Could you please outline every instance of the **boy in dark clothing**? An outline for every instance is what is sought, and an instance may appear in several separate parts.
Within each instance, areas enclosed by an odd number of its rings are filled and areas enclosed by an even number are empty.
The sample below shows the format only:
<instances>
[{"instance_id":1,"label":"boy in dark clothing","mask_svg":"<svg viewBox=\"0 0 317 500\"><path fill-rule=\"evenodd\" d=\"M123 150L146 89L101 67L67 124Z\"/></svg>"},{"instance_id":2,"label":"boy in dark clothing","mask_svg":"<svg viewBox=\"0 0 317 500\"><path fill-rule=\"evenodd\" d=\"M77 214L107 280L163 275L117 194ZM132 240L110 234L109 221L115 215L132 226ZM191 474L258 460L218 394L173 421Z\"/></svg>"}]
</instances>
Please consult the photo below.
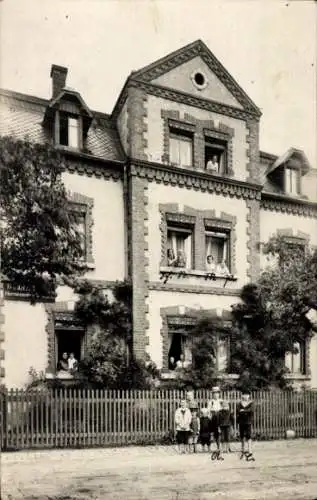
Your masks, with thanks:
<instances>
[{"instance_id":1,"label":"boy in dark clothing","mask_svg":"<svg viewBox=\"0 0 317 500\"><path fill-rule=\"evenodd\" d=\"M190 433L189 442L190 448L192 445L192 450L195 454L197 451L197 447L198 439L200 432L200 420L198 416L198 413L196 409L191 410L192 418L190 426Z\"/></svg>"},{"instance_id":2,"label":"boy in dark clothing","mask_svg":"<svg viewBox=\"0 0 317 500\"><path fill-rule=\"evenodd\" d=\"M211 431L212 433L211 425L211 421L209 417L209 412L208 408L202 408L201 412L200 423L200 428L199 441L204 451L206 446L207 446L208 450L209 453L210 451L211 439Z\"/></svg>"},{"instance_id":3,"label":"boy in dark clothing","mask_svg":"<svg viewBox=\"0 0 317 500\"><path fill-rule=\"evenodd\" d=\"M241 400L237 407L237 422L239 426L239 431L241 443L241 459L245 458L249 461L255 461L252 452L252 448L251 435L253 419L253 403L250 398L250 394L246 391L244 391L241 396ZM245 441L247 444L247 451L245 451Z\"/></svg>"},{"instance_id":4,"label":"boy in dark clothing","mask_svg":"<svg viewBox=\"0 0 317 500\"><path fill-rule=\"evenodd\" d=\"M229 403L226 401L222 401L220 410L219 415L219 424L221 435L222 451L227 454L230 450L229 440L230 438L230 428L234 424L233 420L233 416L230 410Z\"/></svg>"}]
</instances>

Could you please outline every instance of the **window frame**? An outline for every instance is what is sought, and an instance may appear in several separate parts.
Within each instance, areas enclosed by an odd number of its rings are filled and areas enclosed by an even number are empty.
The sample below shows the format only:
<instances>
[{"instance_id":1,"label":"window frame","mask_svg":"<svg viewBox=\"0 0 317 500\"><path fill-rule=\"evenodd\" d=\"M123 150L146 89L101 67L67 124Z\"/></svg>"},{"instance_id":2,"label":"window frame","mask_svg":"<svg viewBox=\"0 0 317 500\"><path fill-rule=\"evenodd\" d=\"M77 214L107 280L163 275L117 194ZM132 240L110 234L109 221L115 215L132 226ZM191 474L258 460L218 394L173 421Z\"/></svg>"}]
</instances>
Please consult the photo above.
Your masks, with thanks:
<instances>
[{"instance_id":1,"label":"window frame","mask_svg":"<svg viewBox=\"0 0 317 500\"><path fill-rule=\"evenodd\" d=\"M285 355L285 368L289 369L288 374L292 376L306 375L307 373L307 363L306 342L304 341L295 341L297 342L293 342L293 346L298 345L299 347L299 352L296 353L292 352L286 352ZM299 371L294 371L294 361L296 356L299 356ZM291 369L290 369L286 360L290 359Z\"/></svg>"},{"instance_id":2,"label":"window frame","mask_svg":"<svg viewBox=\"0 0 317 500\"><path fill-rule=\"evenodd\" d=\"M297 196L301 194L301 173L300 169L295 167L289 166L285 166L284 173L284 189L285 193L290 195ZM289 172L294 173L296 177L295 183L296 185L296 191L290 190L287 189L287 173Z\"/></svg>"},{"instance_id":3,"label":"window frame","mask_svg":"<svg viewBox=\"0 0 317 500\"><path fill-rule=\"evenodd\" d=\"M69 211L75 213L84 214L85 220L85 243L86 255L82 260L81 258L79 262L91 268L95 267L94 266L93 243L93 228L94 224L93 215L94 199L86 196L80 193L74 192L68 194L69 204Z\"/></svg>"},{"instance_id":4,"label":"window frame","mask_svg":"<svg viewBox=\"0 0 317 500\"><path fill-rule=\"evenodd\" d=\"M190 265L187 265L183 267L179 266L167 266L169 267L173 267L181 269L181 268L190 270L194 269L194 232L191 228L184 226L171 225L171 223L167 223L167 246L166 253L169 248L168 245L169 235L168 237L169 232L176 233L185 234L189 235L184 239L186 240L189 236L189 241L190 247L189 251L190 257ZM187 260L188 257L188 253L187 255L185 250L185 254ZM173 247L174 253L174 254L178 254L176 253ZM177 255L175 255L175 258L177 258Z\"/></svg>"},{"instance_id":5,"label":"window frame","mask_svg":"<svg viewBox=\"0 0 317 500\"><path fill-rule=\"evenodd\" d=\"M64 148L70 149L75 151L82 150L84 141L83 134L83 121L82 117L78 114L73 113L63 110L57 110L55 113L54 129L55 129L54 139L55 145ZM69 144L69 119L77 119L77 145L75 146ZM67 144L62 144L61 139L61 126L63 120L67 120Z\"/></svg>"},{"instance_id":6,"label":"window frame","mask_svg":"<svg viewBox=\"0 0 317 500\"><path fill-rule=\"evenodd\" d=\"M180 168L193 168L194 164L194 133L182 128L169 125L169 163L173 166ZM191 164L185 164L173 162L171 156L171 139L178 140L191 145L190 158L191 156Z\"/></svg>"},{"instance_id":7,"label":"window frame","mask_svg":"<svg viewBox=\"0 0 317 500\"><path fill-rule=\"evenodd\" d=\"M214 227L213 229L205 227L205 270L207 271L206 267L207 263L207 256L209 255L207 251L207 238L210 237L218 238L219 240L222 239L226 242L226 253L227 253L225 261L226 264L230 273L231 273L231 252L230 231L226 231L226 230L217 228L217 231ZM220 234L224 235L224 237L215 235ZM216 265L220 264L216 261Z\"/></svg>"},{"instance_id":8,"label":"window frame","mask_svg":"<svg viewBox=\"0 0 317 500\"><path fill-rule=\"evenodd\" d=\"M211 159L211 157L215 155L219 155L218 162L218 175L227 175L229 170L228 165L228 140L224 139L220 139L214 138L208 135L204 135L204 168L208 173L209 169L207 169L207 164ZM206 150L208 149L216 151L211 154L209 159L207 161L207 157ZM221 163L223 164L221 168Z\"/></svg>"}]
</instances>

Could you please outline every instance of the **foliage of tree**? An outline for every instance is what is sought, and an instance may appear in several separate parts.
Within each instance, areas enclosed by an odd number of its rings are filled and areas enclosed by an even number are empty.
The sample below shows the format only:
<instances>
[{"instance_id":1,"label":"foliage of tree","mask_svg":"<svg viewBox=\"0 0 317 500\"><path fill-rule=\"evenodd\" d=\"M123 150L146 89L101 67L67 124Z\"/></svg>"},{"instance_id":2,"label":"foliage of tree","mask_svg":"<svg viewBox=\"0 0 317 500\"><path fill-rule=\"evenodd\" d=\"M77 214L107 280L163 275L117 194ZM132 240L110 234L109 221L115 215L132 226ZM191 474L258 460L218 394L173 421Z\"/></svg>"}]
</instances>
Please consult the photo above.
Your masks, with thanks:
<instances>
[{"instance_id":1,"label":"foliage of tree","mask_svg":"<svg viewBox=\"0 0 317 500\"><path fill-rule=\"evenodd\" d=\"M34 302L55 291L57 277L78 275L82 269L77 264L82 255L80 236L75 228L76 214L70 211L66 190L61 178L64 167L63 159L58 151L48 144L38 144L25 140L17 140L11 137L0 137L0 213L2 238L1 239L1 263L2 273L11 283L27 288L31 294L31 300Z\"/></svg>"},{"instance_id":2,"label":"foliage of tree","mask_svg":"<svg viewBox=\"0 0 317 500\"><path fill-rule=\"evenodd\" d=\"M177 386L184 389L190 385L196 388L210 388L218 383L219 377L216 360L217 352L217 347L218 341L228 336L229 332L219 320L203 315L199 320L194 328L190 332L192 339L192 354L193 362L191 366L181 371L177 380Z\"/></svg>"},{"instance_id":3,"label":"foliage of tree","mask_svg":"<svg viewBox=\"0 0 317 500\"><path fill-rule=\"evenodd\" d=\"M153 380L158 374L155 365L150 362L146 363L136 359L133 353L132 338L132 285L128 282L117 282L112 291L113 295L113 300L99 288L86 281L75 287L75 291L80 296L75 306L75 313L85 326L93 327L95 331L89 341L86 355L80 365L80 370L89 383L97 387L126 389L131 388L145 388L150 387Z\"/></svg>"},{"instance_id":4,"label":"foliage of tree","mask_svg":"<svg viewBox=\"0 0 317 500\"><path fill-rule=\"evenodd\" d=\"M239 375L236 388L252 390L274 387L284 388L288 385L286 377L285 354L289 352L297 353L294 342L305 343L312 334L311 326L305 315L311 306L317 308L317 251L312 252L297 245L293 245L280 237L271 239L265 247L264 252L271 262L256 284L245 285L241 291L240 302L232 306L233 325L230 332L223 331L224 335L229 334L230 342L230 360L228 371ZM194 342L193 346L194 368L187 371L187 377L192 376L195 386L208 386L218 377L215 368L215 342L222 329L213 318L201 318L194 331Z\"/></svg>"}]
</instances>

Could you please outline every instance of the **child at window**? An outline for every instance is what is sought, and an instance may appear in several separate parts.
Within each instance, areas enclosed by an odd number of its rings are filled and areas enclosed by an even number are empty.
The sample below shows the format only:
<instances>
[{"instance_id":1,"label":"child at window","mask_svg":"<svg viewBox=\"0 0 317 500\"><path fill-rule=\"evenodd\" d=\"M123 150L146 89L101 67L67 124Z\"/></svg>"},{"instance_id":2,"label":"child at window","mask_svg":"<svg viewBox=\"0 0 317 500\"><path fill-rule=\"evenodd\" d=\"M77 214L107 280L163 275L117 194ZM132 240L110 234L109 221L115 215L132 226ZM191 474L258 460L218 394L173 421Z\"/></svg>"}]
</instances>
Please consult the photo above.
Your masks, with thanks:
<instances>
[{"instance_id":1,"label":"child at window","mask_svg":"<svg viewBox=\"0 0 317 500\"><path fill-rule=\"evenodd\" d=\"M253 417L253 404L250 398L250 395L248 391L243 391L240 402L237 407L237 422L239 426L239 431L241 443L241 459L246 458L249 462L250 460L254 461L252 450L251 433L252 429ZM247 444L247 451L245 451L245 441Z\"/></svg>"},{"instance_id":2,"label":"child at window","mask_svg":"<svg viewBox=\"0 0 317 500\"><path fill-rule=\"evenodd\" d=\"M211 436L212 429L211 426L211 421L209 416L209 412L208 408L202 408L201 412L200 423L200 430L199 441L204 451L206 446L207 446L208 452L210 452Z\"/></svg>"},{"instance_id":3,"label":"child at window","mask_svg":"<svg viewBox=\"0 0 317 500\"><path fill-rule=\"evenodd\" d=\"M206 270L210 273L215 273L216 267L215 262L213 256L211 254L207 256L206 261Z\"/></svg>"},{"instance_id":4,"label":"child at window","mask_svg":"<svg viewBox=\"0 0 317 500\"><path fill-rule=\"evenodd\" d=\"M62 357L59 361L57 366L57 370L60 371L68 371L68 353L66 352L65 351L62 355Z\"/></svg>"},{"instance_id":5,"label":"child at window","mask_svg":"<svg viewBox=\"0 0 317 500\"><path fill-rule=\"evenodd\" d=\"M179 250L177 253L177 259L176 266L179 267L186 267L186 258L185 254L183 250Z\"/></svg>"},{"instance_id":6,"label":"child at window","mask_svg":"<svg viewBox=\"0 0 317 500\"><path fill-rule=\"evenodd\" d=\"M207 162L206 169L210 171L218 173L219 171L219 166L218 159L216 155L213 155L212 159Z\"/></svg>"},{"instance_id":7,"label":"child at window","mask_svg":"<svg viewBox=\"0 0 317 500\"><path fill-rule=\"evenodd\" d=\"M217 265L216 274L220 276L229 276L230 274L230 272L224 260L222 262Z\"/></svg>"},{"instance_id":8,"label":"child at window","mask_svg":"<svg viewBox=\"0 0 317 500\"><path fill-rule=\"evenodd\" d=\"M188 440L190 431L190 427L192 419L192 415L190 411L186 406L186 400L181 400L180 407L176 410L174 418L176 434L176 438L178 446L179 451L183 453L187 452L188 446Z\"/></svg>"},{"instance_id":9,"label":"child at window","mask_svg":"<svg viewBox=\"0 0 317 500\"><path fill-rule=\"evenodd\" d=\"M230 450L229 439L230 441L230 429L234 423L232 413L231 413L228 401L223 400L221 403L221 408L219 414L219 424L221 435L222 451L227 454Z\"/></svg>"},{"instance_id":10,"label":"child at window","mask_svg":"<svg viewBox=\"0 0 317 500\"><path fill-rule=\"evenodd\" d=\"M192 417L190 427L189 444L190 448L192 445L192 450L195 454L197 451L197 447L198 439L200 431L200 420L198 416L198 412L196 408L191 410L191 413Z\"/></svg>"},{"instance_id":11,"label":"child at window","mask_svg":"<svg viewBox=\"0 0 317 500\"><path fill-rule=\"evenodd\" d=\"M75 358L74 353L70 353L70 355L68 359L68 370L71 371L76 371L78 367L78 363L76 359Z\"/></svg>"},{"instance_id":12,"label":"child at window","mask_svg":"<svg viewBox=\"0 0 317 500\"><path fill-rule=\"evenodd\" d=\"M167 251L167 263L169 267L175 266L176 264L176 260L173 248L168 248Z\"/></svg>"}]
</instances>

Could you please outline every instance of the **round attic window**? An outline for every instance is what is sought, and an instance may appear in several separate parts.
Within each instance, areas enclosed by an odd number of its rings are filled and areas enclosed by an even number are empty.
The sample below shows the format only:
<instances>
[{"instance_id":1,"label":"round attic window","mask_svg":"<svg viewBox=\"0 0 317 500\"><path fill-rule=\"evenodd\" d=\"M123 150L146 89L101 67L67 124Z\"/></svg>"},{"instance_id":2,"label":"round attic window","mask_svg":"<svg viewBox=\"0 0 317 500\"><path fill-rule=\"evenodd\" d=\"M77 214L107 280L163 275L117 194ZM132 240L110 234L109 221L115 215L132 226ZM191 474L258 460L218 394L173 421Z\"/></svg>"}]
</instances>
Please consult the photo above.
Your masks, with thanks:
<instances>
[{"instance_id":1,"label":"round attic window","mask_svg":"<svg viewBox=\"0 0 317 500\"><path fill-rule=\"evenodd\" d=\"M208 81L207 83L207 79L201 70L196 70L191 76L192 81L195 87L200 90L206 88Z\"/></svg>"},{"instance_id":2,"label":"round attic window","mask_svg":"<svg viewBox=\"0 0 317 500\"><path fill-rule=\"evenodd\" d=\"M201 86L203 86L205 82L205 78L203 74L199 72L197 72L196 74L195 72L194 78L196 85Z\"/></svg>"}]
</instances>

